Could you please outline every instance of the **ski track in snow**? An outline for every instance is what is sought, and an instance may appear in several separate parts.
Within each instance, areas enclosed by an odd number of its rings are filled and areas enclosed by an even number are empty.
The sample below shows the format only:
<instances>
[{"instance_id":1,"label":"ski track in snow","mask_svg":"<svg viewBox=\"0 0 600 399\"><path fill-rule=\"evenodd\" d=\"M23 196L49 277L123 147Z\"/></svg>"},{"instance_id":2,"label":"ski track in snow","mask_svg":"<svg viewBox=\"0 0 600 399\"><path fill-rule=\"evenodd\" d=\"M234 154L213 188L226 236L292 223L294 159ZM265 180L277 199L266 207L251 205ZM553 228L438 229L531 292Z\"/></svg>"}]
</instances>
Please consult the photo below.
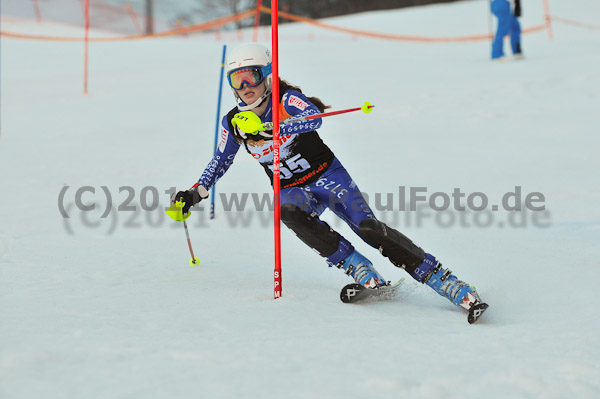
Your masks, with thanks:
<instances>
[{"instance_id":1,"label":"ski track in snow","mask_svg":"<svg viewBox=\"0 0 600 399\"><path fill-rule=\"evenodd\" d=\"M283 229L283 299L272 300L273 244L270 218L265 212L225 213L217 200L217 219L209 222L207 209L193 213L189 231L200 266L191 268L182 226L168 222L163 212L118 212L128 193L118 188L131 185L136 195L130 205L141 206L140 193L145 186L157 187L161 206L167 205L166 189L189 187L200 175L212 152L221 43L208 36L115 43L93 43L90 48L90 95L82 97L83 44L1 39L2 131L0 143L0 398L162 398L166 397L309 398L593 398L600 397L597 283L600 279L597 245L600 234L598 171L600 80L598 76L600 33L555 23L553 42L544 32L523 36L524 61L497 64L488 61L490 43L418 44L350 38L298 24L281 27L280 75L339 109L357 106L367 99L377 106L369 116L356 113L326 119L320 133L365 193L398 193L398 187L427 187L429 192L485 192L493 202L519 185L524 193L542 192L546 201L545 227L534 227L531 211L517 228L507 224L507 213L497 212L493 226L436 225L436 213L418 223L400 212L376 213L475 286L491 307L476 325L468 325L465 312L408 278L395 300L348 306L339 301L339 289L350 280ZM330 23L377 31L438 36L488 32L486 2L466 2L332 18ZM218 193L270 192L268 180L256 162L241 150L229 172L217 185ZM405 275L330 215L323 217L370 258L385 277L393 281ZM589 0L551 4L551 14L591 24L600 6ZM78 32L65 26L19 22L13 29L57 35ZM541 3L524 5L523 27L544 23ZM96 193L84 193L84 203L98 202L97 210L83 214L73 202L77 188L95 186ZM56 199L67 184L64 204L71 217L63 219ZM114 209L102 220L106 201L101 186L111 192ZM224 88L223 113L235 104L228 88ZM11 31L10 20L1 27ZM305 40L312 31L316 40Z\"/></svg>"}]
</instances>

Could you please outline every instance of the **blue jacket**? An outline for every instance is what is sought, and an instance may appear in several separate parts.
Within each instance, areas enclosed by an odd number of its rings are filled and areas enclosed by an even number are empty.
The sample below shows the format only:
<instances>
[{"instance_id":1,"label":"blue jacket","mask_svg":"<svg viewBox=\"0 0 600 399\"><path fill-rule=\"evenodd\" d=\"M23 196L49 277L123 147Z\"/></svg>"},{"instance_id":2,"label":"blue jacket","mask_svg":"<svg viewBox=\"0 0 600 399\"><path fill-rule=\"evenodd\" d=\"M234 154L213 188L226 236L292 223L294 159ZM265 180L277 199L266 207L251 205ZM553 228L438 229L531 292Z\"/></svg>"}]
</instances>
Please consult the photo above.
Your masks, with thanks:
<instances>
[{"instance_id":1,"label":"blue jacket","mask_svg":"<svg viewBox=\"0 0 600 399\"><path fill-rule=\"evenodd\" d=\"M322 118L316 118L311 120L291 123L280 127L280 136L281 184L282 188L308 184L316 180L333 162L334 155L331 151L323 142L316 131L322 124ZM222 129L216 152L197 182L208 190L224 175L231 165L240 147L244 146L247 152L261 164L272 181L273 177L273 139L268 137L247 135L247 138L240 137L231 125L231 120L238 110L235 106L222 120ZM314 115L320 113L319 109L309 101L305 95L295 90L289 90L280 94L280 121L293 117ZM272 99L269 103L261 119L263 123L272 121Z\"/></svg>"}]
</instances>

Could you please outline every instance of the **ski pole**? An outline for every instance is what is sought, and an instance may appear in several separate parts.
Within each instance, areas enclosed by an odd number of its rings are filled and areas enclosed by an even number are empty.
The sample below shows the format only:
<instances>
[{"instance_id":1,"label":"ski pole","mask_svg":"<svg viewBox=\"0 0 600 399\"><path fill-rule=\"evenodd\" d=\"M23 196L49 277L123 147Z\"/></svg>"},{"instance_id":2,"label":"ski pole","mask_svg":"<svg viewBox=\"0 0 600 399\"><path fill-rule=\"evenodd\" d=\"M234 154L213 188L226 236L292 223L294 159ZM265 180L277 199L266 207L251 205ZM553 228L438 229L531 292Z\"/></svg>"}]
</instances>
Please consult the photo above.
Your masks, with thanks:
<instances>
[{"instance_id":1,"label":"ski pole","mask_svg":"<svg viewBox=\"0 0 600 399\"><path fill-rule=\"evenodd\" d=\"M366 102L360 107L352 108L338 111L334 111L325 113L321 113L307 116L289 118L281 122L280 126L289 124L297 122L302 122L314 119L337 115L345 113L353 112L361 110L365 113L370 113L375 106L369 103L370 102ZM272 122L267 122L262 125L266 130L270 129L274 126Z\"/></svg>"},{"instance_id":2,"label":"ski pole","mask_svg":"<svg viewBox=\"0 0 600 399\"><path fill-rule=\"evenodd\" d=\"M182 210L185 203L182 201L175 201L166 211L167 215L176 221L182 221L183 223L188 245L191 256L191 259L189 263L192 266L197 266L199 263L199 259L195 257L192 247L191 241L187 225L186 220L190 215L191 217L191 212L189 212L184 216Z\"/></svg>"},{"instance_id":3,"label":"ski pole","mask_svg":"<svg viewBox=\"0 0 600 399\"><path fill-rule=\"evenodd\" d=\"M224 73L224 69L226 52L226 45L223 45L220 76L217 106L216 121L215 133L214 144L214 154L218 153L217 152L218 139L220 120L220 112L222 93ZM215 188L216 184L214 184L211 191L210 217L210 219L214 219L215 215Z\"/></svg>"},{"instance_id":4,"label":"ski pole","mask_svg":"<svg viewBox=\"0 0 600 399\"><path fill-rule=\"evenodd\" d=\"M190 265L193 266L197 266L199 263L199 259L194 256L194 253L192 247L188 229L187 224L185 220L183 220L183 223L187 240L188 245L191 256Z\"/></svg>"}]
</instances>

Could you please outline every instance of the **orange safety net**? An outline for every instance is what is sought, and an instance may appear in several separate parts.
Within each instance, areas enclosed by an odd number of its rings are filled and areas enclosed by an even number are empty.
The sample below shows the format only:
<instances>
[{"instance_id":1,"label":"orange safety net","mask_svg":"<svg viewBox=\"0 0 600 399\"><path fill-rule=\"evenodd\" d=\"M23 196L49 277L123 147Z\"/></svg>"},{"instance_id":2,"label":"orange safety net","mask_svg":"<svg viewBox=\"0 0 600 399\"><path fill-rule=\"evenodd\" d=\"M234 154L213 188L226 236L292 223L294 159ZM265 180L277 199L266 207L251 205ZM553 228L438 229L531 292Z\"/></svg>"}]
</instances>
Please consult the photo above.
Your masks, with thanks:
<instances>
[{"instance_id":1,"label":"orange safety net","mask_svg":"<svg viewBox=\"0 0 600 399\"><path fill-rule=\"evenodd\" d=\"M600 26L596 26L582 23L575 21L559 17L551 17L552 22L553 21L560 22L565 24L578 27L582 27L591 30L600 30Z\"/></svg>"},{"instance_id":2,"label":"orange safety net","mask_svg":"<svg viewBox=\"0 0 600 399\"><path fill-rule=\"evenodd\" d=\"M86 0L2 0L2 18L13 18L13 22L36 20L38 23L49 22L84 27L86 18ZM150 22L147 15L134 9L132 5L128 3L121 5L110 4L102 0L90 0L88 4L89 20L93 27L119 35L143 34L144 32L141 25L145 22ZM153 28L157 31L172 29L169 24L159 18L151 18Z\"/></svg>"},{"instance_id":3,"label":"orange safety net","mask_svg":"<svg viewBox=\"0 0 600 399\"><path fill-rule=\"evenodd\" d=\"M467 42L486 41L493 39L493 34L481 34L452 37L433 37L382 33L341 27L328 24L312 19L295 15L285 12L279 11L280 16L287 19L312 25L324 29L377 39L411 42L426 43ZM256 15L256 8L247 11L218 18L199 24L195 24L167 31L146 35L142 34L88 39L93 42L108 42L136 40L166 37L198 32L221 27L230 23L248 18ZM83 41L84 37L67 37L23 34L0 30L0 36L8 38L53 41L67 41L72 42ZM589 29L600 30L600 26L593 26L558 17L551 17L550 20ZM547 24L542 24L522 29L523 34L533 33L547 29ZM259 10L264 13L270 14L270 8L261 6Z\"/></svg>"},{"instance_id":4,"label":"orange safety net","mask_svg":"<svg viewBox=\"0 0 600 399\"><path fill-rule=\"evenodd\" d=\"M255 14L255 10L252 10L244 12L214 19L203 23L190 25L185 27L175 29L168 31L156 33L148 35L133 35L113 37L94 38L90 37L89 42L109 42L137 40L166 37L179 35L202 31L223 26L232 22L247 18ZM57 36L35 35L9 32L0 30L0 36L17 39L52 41L75 42L84 41L84 37L67 37Z\"/></svg>"},{"instance_id":5,"label":"orange safety net","mask_svg":"<svg viewBox=\"0 0 600 399\"><path fill-rule=\"evenodd\" d=\"M494 35L486 34L472 35L457 37L429 37L409 35L404 35L380 33L334 26L311 19L279 11L279 15L288 19L313 25L325 29L357 35L379 39L412 42L427 42L431 43L452 42L461 42L484 41L491 40ZM546 29L546 25L539 25L523 29L523 34L532 33ZM259 11L270 14L270 8L265 7L261 7Z\"/></svg>"}]
</instances>

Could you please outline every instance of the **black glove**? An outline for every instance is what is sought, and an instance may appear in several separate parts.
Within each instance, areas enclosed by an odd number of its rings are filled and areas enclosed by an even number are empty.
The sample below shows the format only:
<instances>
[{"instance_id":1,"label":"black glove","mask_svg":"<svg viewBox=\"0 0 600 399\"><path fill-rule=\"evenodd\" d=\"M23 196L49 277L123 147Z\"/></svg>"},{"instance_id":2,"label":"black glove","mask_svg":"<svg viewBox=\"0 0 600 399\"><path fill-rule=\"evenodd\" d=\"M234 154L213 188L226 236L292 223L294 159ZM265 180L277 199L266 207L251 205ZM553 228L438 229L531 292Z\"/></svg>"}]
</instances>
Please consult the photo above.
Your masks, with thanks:
<instances>
[{"instance_id":1,"label":"black glove","mask_svg":"<svg viewBox=\"0 0 600 399\"><path fill-rule=\"evenodd\" d=\"M181 212L185 215L189 213L190 208L198 203L202 200L208 197L208 192L203 186L199 185L188 190L182 191L177 192L172 198L172 202L180 201L185 202Z\"/></svg>"},{"instance_id":2,"label":"black glove","mask_svg":"<svg viewBox=\"0 0 600 399\"><path fill-rule=\"evenodd\" d=\"M240 140L249 140L253 141L268 140L272 140L273 134L272 130L259 131L258 133L254 134L248 134L242 131L239 126L235 126L233 132L234 136Z\"/></svg>"},{"instance_id":3,"label":"black glove","mask_svg":"<svg viewBox=\"0 0 600 399\"><path fill-rule=\"evenodd\" d=\"M521 11L520 0L515 0L515 4L514 13L515 17L521 17Z\"/></svg>"}]
</instances>

